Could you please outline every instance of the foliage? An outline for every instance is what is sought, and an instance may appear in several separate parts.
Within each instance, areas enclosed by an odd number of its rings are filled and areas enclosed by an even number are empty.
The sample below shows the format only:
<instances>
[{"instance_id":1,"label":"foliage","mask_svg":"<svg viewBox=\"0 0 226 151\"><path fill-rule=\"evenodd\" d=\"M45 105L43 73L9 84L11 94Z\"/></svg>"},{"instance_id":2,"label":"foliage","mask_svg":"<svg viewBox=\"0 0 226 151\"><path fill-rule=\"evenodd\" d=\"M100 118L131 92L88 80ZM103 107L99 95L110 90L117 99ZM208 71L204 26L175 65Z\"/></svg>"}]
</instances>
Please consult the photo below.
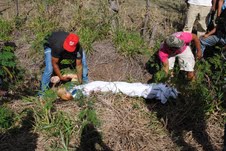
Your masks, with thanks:
<instances>
[{"instance_id":1,"label":"foliage","mask_svg":"<svg viewBox=\"0 0 226 151\"><path fill-rule=\"evenodd\" d=\"M87 108L87 109L84 110L80 112L79 117L80 120L83 121L83 126L85 126L87 124L92 124L96 126L99 126L100 124L100 122L97 117L95 110Z\"/></svg>"},{"instance_id":2,"label":"foliage","mask_svg":"<svg viewBox=\"0 0 226 151\"><path fill-rule=\"evenodd\" d=\"M14 119L12 118L14 118L14 114L12 110L5 106L1 106L0 109L0 128L7 129L11 127L13 123Z\"/></svg>"},{"instance_id":3,"label":"foliage","mask_svg":"<svg viewBox=\"0 0 226 151\"><path fill-rule=\"evenodd\" d=\"M11 79L12 79L14 75L13 72L16 66L16 58L13 51L14 51L14 48L11 46L5 46L5 44L4 43L1 47L0 45L0 76L4 78ZM12 30L12 26L11 26L10 22L0 19L0 40L2 40L4 42L10 40L10 34Z\"/></svg>"},{"instance_id":4,"label":"foliage","mask_svg":"<svg viewBox=\"0 0 226 151\"><path fill-rule=\"evenodd\" d=\"M79 37L80 35L80 40L82 44L82 45L85 49L87 53L90 53L92 49L92 44L97 38L99 34L98 33L96 30L92 30L91 28L87 27L83 26L85 27L82 27L78 32Z\"/></svg>"},{"instance_id":5,"label":"foliage","mask_svg":"<svg viewBox=\"0 0 226 151\"><path fill-rule=\"evenodd\" d=\"M49 5L53 4L58 0L44 0L43 2L47 5Z\"/></svg>"},{"instance_id":6,"label":"foliage","mask_svg":"<svg viewBox=\"0 0 226 151\"><path fill-rule=\"evenodd\" d=\"M3 83L3 87L8 88L11 86L15 86L14 87L17 85L13 85L17 82L19 82L19 80L23 79L24 74L21 73L23 73L23 69L17 65L17 59L14 53L14 47L9 45L9 46L5 44L1 49L0 52L0 76L4 82Z\"/></svg>"},{"instance_id":7,"label":"foliage","mask_svg":"<svg viewBox=\"0 0 226 151\"><path fill-rule=\"evenodd\" d=\"M80 40L87 53L91 53L92 51L92 44L96 41L100 40L107 37L110 27L108 22L107 21L99 20L94 18L90 18L85 20L85 19L81 21L82 23L81 28L79 28L78 33L79 37L80 35Z\"/></svg>"},{"instance_id":8,"label":"foliage","mask_svg":"<svg viewBox=\"0 0 226 151\"><path fill-rule=\"evenodd\" d=\"M6 21L0 18L0 41L7 41L11 39L10 34L12 31L13 30L12 23L8 21Z\"/></svg>"},{"instance_id":9,"label":"foliage","mask_svg":"<svg viewBox=\"0 0 226 151\"><path fill-rule=\"evenodd\" d=\"M12 79L14 75L13 76L12 71L16 66L16 61L15 63L16 58L13 52L13 48L10 46L6 46L4 47L3 47L0 53L0 76L5 77L9 76Z\"/></svg>"},{"instance_id":10,"label":"foliage","mask_svg":"<svg viewBox=\"0 0 226 151\"><path fill-rule=\"evenodd\" d=\"M74 31L75 29L77 33L80 37L80 39L82 46L83 47L84 47L87 53L91 53L93 51L92 46L92 44L96 41L106 38L109 34L110 26L110 19L108 13L108 6L105 1L100 0L99 3L99 5L93 7L97 7L96 10L84 8L82 4L76 4L80 6L78 9L78 11L74 13L73 19L70 24L71 24L71 26L69 30Z\"/></svg>"},{"instance_id":11,"label":"foliage","mask_svg":"<svg viewBox=\"0 0 226 151\"><path fill-rule=\"evenodd\" d=\"M185 93L184 96L188 95L187 99L191 99L198 100L204 103L204 112L206 113L210 113L215 111L217 105L221 104L224 98L223 97L223 86L225 82L224 80L224 76L226 73L225 69L226 65L226 62L223 60L221 55L217 52L210 57L209 57L204 60L196 61L195 74L196 78L195 81L191 82L192 81L187 81L185 72L181 72L179 67L177 63L175 66L173 70L173 76L166 77L164 71L160 70L154 74L154 81L156 82L160 82L164 81L171 85L176 86L179 90L180 92ZM159 67L158 63L154 64Z\"/></svg>"},{"instance_id":12,"label":"foliage","mask_svg":"<svg viewBox=\"0 0 226 151\"><path fill-rule=\"evenodd\" d=\"M55 30L59 29L58 25L60 24L56 21L57 20L52 19L50 15L48 15L47 10L48 5L54 4L53 3L57 0L47 0L43 1L38 1L36 2L37 6L37 10L38 12L28 24L27 26L29 30L31 30L35 36L32 40L32 48L38 52L42 52L40 51L43 50L43 45L46 41L46 39L45 39L49 34Z\"/></svg>"},{"instance_id":13,"label":"foliage","mask_svg":"<svg viewBox=\"0 0 226 151\"><path fill-rule=\"evenodd\" d=\"M148 61L148 69L152 68L155 74L155 82L166 82L171 85L176 86L183 95L185 100L191 107L191 115L193 119L200 115L202 111L209 113L216 111L216 105L221 104L223 90L222 89L222 75L225 75L225 70L226 64L221 61L220 55L213 56L205 61L201 61L196 64L196 76L197 78L195 82L188 82L182 77L180 75L178 66L175 67L174 73L174 77L167 77L161 67L161 65L155 55ZM101 123L95 110L94 105L95 100L84 98L81 92L79 92L73 103L76 103L80 108L78 118L67 113L59 110L59 104L57 104L55 108L54 102L58 99L54 90L47 90L44 96L45 103L42 105L37 99L31 97L27 98L30 102L32 110L35 120L34 126L35 130L44 133L49 138L54 137L59 139L52 144L52 150L69 150L69 142L78 131L83 131L84 127L89 124L93 124L95 126L99 126ZM66 29L71 32L77 32L80 37L81 43L88 53L92 53L92 46L95 41L108 38L109 34L113 36L113 41L119 52L123 55L132 57L147 52L147 47L145 43L138 32L124 29L120 29L115 32L110 31L110 22L112 18L109 13L107 1L103 0L99 0L97 11L89 10L85 7L78 8L79 11L71 12L71 16L67 20L71 27ZM45 37L53 31L62 29L59 25L61 21L63 25L67 24L64 20L59 20L53 17L56 11L52 8L57 8L61 1L55 0L34 0L32 4L37 4L37 8L35 9L34 16L29 16L28 22L24 23L24 18L19 16L15 20L15 25L19 27L26 25L22 30L29 34L28 39L36 53L43 51L43 45L46 41ZM0 55L0 75L6 79L13 79L17 73L16 58L14 54L14 48L9 46L5 46L1 48ZM14 114L11 110L4 106L0 107L0 127L7 129L11 127L14 121ZM0 18L0 41L7 41L11 39L11 34L13 29L12 22L5 21ZM158 40L153 48L153 54L155 54L160 46L160 40ZM80 7L80 1L72 1L76 5L70 4L75 8ZM64 86L68 89L76 83L69 83ZM140 109L139 104L133 104L133 109ZM172 109L179 110L178 106L173 105ZM68 64L73 62L63 60L63 63ZM62 73L71 73L67 70L63 70ZM67 0L66 4L72 2ZM152 116L157 118L157 114ZM91 6L95 5L93 1ZM184 110L180 110L185 114ZM191 106L190 102L194 103ZM157 124L152 123L152 126ZM51 9L47 10L49 6ZM167 104L163 107L166 108Z\"/></svg>"},{"instance_id":14,"label":"foliage","mask_svg":"<svg viewBox=\"0 0 226 151\"><path fill-rule=\"evenodd\" d=\"M224 82L224 76L226 72L225 70L226 64L226 62L222 59L221 55L220 55L216 53L211 57L207 58L206 61L202 61L197 63L197 73L198 77L197 78L197 82L201 84L205 84L207 88L208 86L209 88L209 93L213 95L215 98L216 99L221 100L223 95L223 91L222 87Z\"/></svg>"},{"instance_id":15,"label":"foliage","mask_svg":"<svg viewBox=\"0 0 226 151\"><path fill-rule=\"evenodd\" d=\"M45 39L50 33L56 29L57 23L53 22L55 21L50 20L47 18L41 17L43 16L39 16L35 18L34 18L32 22L31 22L29 26L30 30L32 30L35 36L34 40L33 38L32 41L32 48L38 52L42 52L40 51L43 50L43 45L46 41L46 39Z\"/></svg>"},{"instance_id":16,"label":"foliage","mask_svg":"<svg viewBox=\"0 0 226 151\"><path fill-rule=\"evenodd\" d=\"M124 30L118 30L113 37L114 44L115 44L118 49L119 53L123 54L121 55L129 56L131 57L136 55L145 53L146 50L147 52L147 47L144 41L141 37L137 32L131 32Z\"/></svg>"},{"instance_id":17,"label":"foliage","mask_svg":"<svg viewBox=\"0 0 226 151\"><path fill-rule=\"evenodd\" d=\"M17 64L17 59L14 53L16 46L14 42L12 42L8 41L12 39L11 34L13 30L13 21L7 21L0 18L0 60L0 77L2 81L3 79L3 88L7 88L7 90L10 86L14 86L15 82L18 82L18 80L22 79L23 75L21 74L22 70Z\"/></svg>"},{"instance_id":18,"label":"foliage","mask_svg":"<svg viewBox=\"0 0 226 151\"><path fill-rule=\"evenodd\" d=\"M67 113L60 111L53 111L54 105L53 107L53 102L55 101L57 97L55 91L53 90L47 90L45 93L43 100L45 100L45 101L44 105L40 104L40 102L35 102L37 103L35 107L33 109L35 121L35 126L36 130L39 130L43 132L47 135L56 137L60 136L61 140L60 145L59 147L59 144L54 144L52 145L57 146L57 148L62 148L67 151L72 134L75 132L76 126L76 124Z\"/></svg>"}]
</instances>

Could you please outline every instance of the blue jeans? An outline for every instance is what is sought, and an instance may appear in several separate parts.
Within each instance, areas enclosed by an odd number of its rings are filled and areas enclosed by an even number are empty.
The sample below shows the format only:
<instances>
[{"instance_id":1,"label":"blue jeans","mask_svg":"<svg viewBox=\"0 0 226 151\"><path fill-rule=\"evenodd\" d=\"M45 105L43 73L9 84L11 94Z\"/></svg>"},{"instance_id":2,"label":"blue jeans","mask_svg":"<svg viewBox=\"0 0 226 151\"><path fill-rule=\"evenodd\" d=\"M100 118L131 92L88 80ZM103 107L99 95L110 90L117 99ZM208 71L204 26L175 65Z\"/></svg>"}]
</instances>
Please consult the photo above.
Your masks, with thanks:
<instances>
[{"instance_id":1,"label":"blue jeans","mask_svg":"<svg viewBox=\"0 0 226 151\"><path fill-rule=\"evenodd\" d=\"M202 54L203 54L207 46L213 46L217 44L218 43L220 43L224 45L226 44L226 38L221 37L216 35L212 35L206 38L202 38L200 39Z\"/></svg>"},{"instance_id":2,"label":"blue jeans","mask_svg":"<svg viewBox=\"0 0 226 151\"><path fill-rule=\"evenodd\" d=\"M52 73L53 73L53 69L51 59L51 48L47 47L44 51L45 55L45 64L46 66L44 72L42 76L41 85L41 93L38 95L42 95L42 94L45 90L49 89L49 85ZM82 77L83 79L83 83L88 83L88 67L86 61L86 56L84 50L83 52L82 64L83 66L83 73Z\"/></svg>"}]
</instances>

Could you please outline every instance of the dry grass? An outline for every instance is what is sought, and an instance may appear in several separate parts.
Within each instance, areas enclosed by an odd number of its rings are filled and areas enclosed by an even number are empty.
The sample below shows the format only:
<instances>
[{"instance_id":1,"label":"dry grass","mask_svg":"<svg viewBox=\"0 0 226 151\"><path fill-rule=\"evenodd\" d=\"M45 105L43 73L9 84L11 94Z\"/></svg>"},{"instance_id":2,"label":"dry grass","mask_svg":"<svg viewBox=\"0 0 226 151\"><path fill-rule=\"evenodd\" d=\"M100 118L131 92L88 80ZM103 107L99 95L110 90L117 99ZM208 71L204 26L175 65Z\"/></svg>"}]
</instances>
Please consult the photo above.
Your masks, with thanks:
<instances>
[{"instance_id":1,"label":"dry grass","mask_svg":"<svg viewBox=\"0 0 226 151\"><path fill-rule=\"evenodd\" d=\"M99 102L96 106L96 108L98 115L102 121L101 131L103 132L104 140L112 150L118 151L123 150L134 151L138 150L142 151L155 150L162 150L166 147L163 146L173 146L172 142L167 136L160 122L156 121L155 122L157 130L153 128L152 122L150 118L151 113L150 113L141 99L133 99L118 95L119 96L113 96L108 94L103 96L97 96ZM168 141L163 142L167 139Z\"/></svg>"},{"instance_id":2,"label":"dry grass","mask_svg":"<svg viewBox=\"0 0 226 151\"><path fill-rule=\"evenodd\" d=\"M207 119L203 118L199 123L193 123L189 125L189 121L186 122L186 115L189 108L182 107L182 103L178 105L167 104L163 106L158 102L153 102L147 105L144 100L137 98L130 98L122 95L102 94L98 94L92 97L96 97L95 107L98 117L101 121L101 125L97 130L102 134L104 143L110 148L115 151L178 151L182 149L204 151L202 144L209 142L214 146L215 151L221 151L223 141L222 140L223 133L222 118L218 113L212 115ZM116 53L116 49L110 40L103 40L93 44L94 53L88 56L89 76L91 80L143 82L144 84L149 80L150 75L146 74L144 68L144 64L148 59L143 56L138 56L134 59L123 57ZM181 26L174 26L183 21L183 15L182 8L178 10L174 1L170 2L166 0L152 4L150 28L154 26L156 21L158 28L158 34L165 36ZM16 54L21 64L31 76L38 74L38 79L40 79L41 73L40 69L43 63L43 55L33 56L28 55L31 50L31 45L28 39L32 39L36 35L28 35L32 32L25 29L21 29L24 31L18 31L14 33L14 40L17 46ZM74 29L76 23L71 16L72 13L76 13L76 10L81 3L84 8L97 8L97 3L91 0L80 2L81 1L66 0L68 1L59 0L57 5L49 7L49 13L56 16L55 20L61 20L60 25L66 29ZM121 2L120 20L122 24L129 28L134 28L140 30L145 12L145 1L139 2L132 0ZM35 133L31 130L28 132L22 132L20 136L16 137L9 137L8 141L13 142L15 141L17 145L12 149L16 150L18 143L30 134L34 134L34 138L27 139L27 144L31 143L32 149L40 151L47 150L51 150L50 144L61 140L57 137L53 137L49 138L40 132ZM78 106L76 102L66 102L56 101L54 105L55 110L65 112L76 121L78 113L83 109ZM20 1L20 14L25 14L32 9L28 17L28 23L32 21L32 16L36 15L37 6L31 1ZM33 108L35 103L26 103L15 97L7 103L15 112L19 113L26 108ZM198 139L204 142L197 142L196 135L204 131L194 133L191 129L186 128L195 126L194 125L198 127L204 123L206 133L208 134L206 138ZM15 7L14 2L6 5L10 7L7 11L3 13L3 17L10 20L15 14ZM70 148L78 147L81 142L80 137L80 131L71 137ZM38 81L31 81L32 78L26 78L27 89L31 89L34 91L38 89ZM185 144L177 143L178 139L184 140ZM181 132L177 135L174 135L175 131ZM1 10L3 8L0 1ZM68 9L62 9L63 6ZM182 125L187 123L188 126ZM189 103L185 104L189 107ZM210 140L206 141L207 137ZM206 136L201 134L199 136Z\"/></svg>"}]
</instances>

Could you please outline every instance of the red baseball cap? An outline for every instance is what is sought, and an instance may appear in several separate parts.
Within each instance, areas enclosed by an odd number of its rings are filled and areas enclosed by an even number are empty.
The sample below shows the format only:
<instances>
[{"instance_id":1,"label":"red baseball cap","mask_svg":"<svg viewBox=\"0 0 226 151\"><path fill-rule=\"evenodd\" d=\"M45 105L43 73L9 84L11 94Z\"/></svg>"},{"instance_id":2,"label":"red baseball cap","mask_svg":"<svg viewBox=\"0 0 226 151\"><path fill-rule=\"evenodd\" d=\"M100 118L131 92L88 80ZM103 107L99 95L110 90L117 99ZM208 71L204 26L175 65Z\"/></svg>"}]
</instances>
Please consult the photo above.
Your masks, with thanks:
<instances>
[{"instance_id":1,"label":"red baseball cap","mask_svg":"<svg viewBox=\"0 0 226 151\"><path fill-rule=\"evenodd\" d=\"M69 52L74 52L76 48L76 46L79 41L79 37L77 35L70 33L66 38L63 44L63 48Z\"/></svg>"}]
</instances>

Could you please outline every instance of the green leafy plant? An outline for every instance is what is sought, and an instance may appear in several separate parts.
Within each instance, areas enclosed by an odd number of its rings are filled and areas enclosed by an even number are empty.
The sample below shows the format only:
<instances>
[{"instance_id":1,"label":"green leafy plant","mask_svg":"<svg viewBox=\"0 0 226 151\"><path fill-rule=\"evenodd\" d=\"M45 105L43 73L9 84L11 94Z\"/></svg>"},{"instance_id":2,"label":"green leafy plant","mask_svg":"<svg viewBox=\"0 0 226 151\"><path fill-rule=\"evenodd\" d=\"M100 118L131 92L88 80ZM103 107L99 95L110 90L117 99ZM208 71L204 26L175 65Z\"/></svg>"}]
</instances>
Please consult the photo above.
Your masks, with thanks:
<instances>
[{"instance_id":1,"label":"green leafy plant","mask_svg":"<svg viewBox=\"0 0 226 151\"><path fill-rule=\"evenodd\" d=\"M4 46L1 51L0 54L0 76L6 77L8 76L12 79L14 75L13 74L12 72L13 70L16 66L16 58L13 52L13 48L10 46Z\"/></svg>"},{"instance_id":2,"label":"green leafy plant","mask_svg":"<svg viewBox=\"0 0 226 151\"><path fill-rule=\"evenodd\" d=\"M42 16L37 16L37 17L33 19L33 20L29 25L30 30L32 30L35 36L34 40L33 38L32 41L32 48L37 51L40 52L41 52L42 49L43 51L43 45L46 41L46 39L45 38L53 31L57 28L57 23Z\"/></svg>"},{"instance_id":3,"label":"green leafy plant","mask_svg":"<svg viewBox=\"0 0 226 151\"><path fill-rule=\"evenodd\" d=\"M79 115L79 119L83 122L82 127L83 127L87 124L92 124L96 126L99 126L100 124L100 122L97 117L96 112L96 111L92 109L88 109L88 108L86 109L81 111Z\"/></svg>"},{"instance_id":4,"label":"green leafy plant","mask_svg":"<svg viewBox=\"0 0 226 151\"><path fill-rule=\"evenodd\" d=\"M4 45L0 46L0 76L6 78L4 77L9 77L9 79L12 79L14 75L13 74L13 69L15 68L16 64L16 58L13 52L14 48L10 46L7 46ZM2 40L4 42L10 40L10 34L12 30L12 26L11 26L10 22L0 19L0 40Z\"/></svg>"},{"instance_id":5,"label":"green leafy plant","mask_svg":"<svg viewBox=\"0 0 226 151\"><path fill-rule=\"evenodd\" d=\"M83 129L87 124L91 124L95 126L96 127L100 126L100 121L97 117L97 115L95 109L93 108L94 102L90 100L85 102L84 101L85 105L84 104L85 108L82 110L81 111L78 116L78 117L80 120L82 124L82 128L80 129Z\"/></svg>"},{"instance_id":6,"label":"green leafy plant","mask_svg":"<svg viewBox=\"0 0 226 151\"><path fill-rule=\"evenodd\" d=\"M88 27L82 27L78 32L79 37L80 35L80 40L82 44L82 45L85 49L87 53L90 53L92 50L92 44L96 39L97 41L98 36L98 32L97 31L92 29Z\"/></svg>"},{"instance_id":7,"label":"green leafy plant","mask_svg":"<svg viewBox=\"0 0 226 151\"><path fill-rule=\"evenodd\" d=\"M120 53L126 56L134 56L138 54L142 54L146 52L144 51L147 51L147 47L144 41L141 37L137 32L129 32L125 30L118 30L113 37L114 44L115 44L118 49L119 53Z\"/></svg>"},{"instance_id":8,"label":"green leafy plant","mask_svg":"<svg viewBox=\"0 0 226 151\"><path fill-rule=\"evenodd\" d=\"M0 40L3 41L9 41L11 39L10 34L12 32L13 28L12 23L10 21L6 21L0 18Z\"/></svg>"},{"instance_id":9,"label":"green leafy plant","mask_svg":"<svg viewBox=\"0 0 226 151\"><path fill-rule=\"evenodd\" d=\"M17 59L14 53L14 48L10 46L3 46L3 47L0 51L0 77L2 78L3 82L3 87L7 89L11 87L11 88L15 88L16 87L16 83L20 81L24 77L23 70L20 66L17 65Z\"/></svg>"},{"instance_id":10,"label":"green leafy plant","mask_svg":"<svg viewBox=\"0 0 226 151\"><path fill-rule=\"evenodd\" d=\"M0 109L0 128L6 129L10 128L13 124L14 120L14 114L12 110L5 106L1 106Z\"/></svg>"}]
</instances>

